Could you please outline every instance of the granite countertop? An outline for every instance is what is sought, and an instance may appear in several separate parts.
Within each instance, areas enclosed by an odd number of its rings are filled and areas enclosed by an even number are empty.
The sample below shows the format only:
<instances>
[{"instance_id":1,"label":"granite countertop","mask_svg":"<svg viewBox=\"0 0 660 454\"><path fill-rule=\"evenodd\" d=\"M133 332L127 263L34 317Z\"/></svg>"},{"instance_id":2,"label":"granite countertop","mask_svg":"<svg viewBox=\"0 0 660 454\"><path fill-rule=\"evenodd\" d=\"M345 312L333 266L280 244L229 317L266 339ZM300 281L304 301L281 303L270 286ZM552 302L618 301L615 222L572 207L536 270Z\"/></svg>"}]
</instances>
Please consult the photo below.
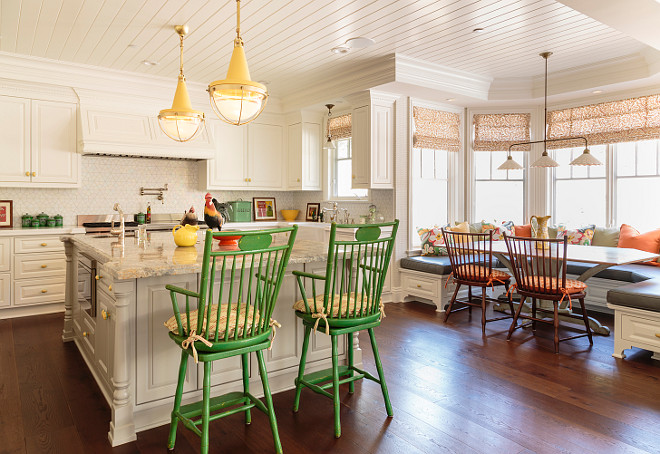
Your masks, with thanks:
<instances>
[{"instance_id":1,"label":"granite countertop","mask_svg":"<svg viewBox=\"0 0 660 454\"><path fill-rule=\"evenodd\" d=\"M174 242L172 232L151 232L147 242L138 245L136 237L126 237L122 245L115 237L99 237L92 235L81 235L63 236L61 240L70 242L81 252L98 261L104 268L104 272L109 274L116 279L130 279L169 275L179 275L201 272L203 253L203 235L198 235L199 239L196 245L192 247L178 247ZM327 245L319 242L306 240L296 240L291 255L289 264L319 262L324 262L327 258ZM281 244L285 241L283 235L279 235L280 239L276 238L275 242ZM218 246L214 244L214 250L221 250Z\"/></svg>"},{"instance_id":2,"label":"granite countertop","mask_svg":"<svg viewBox=\"0 0 660 454\"><path fill-rule=\"evenodd\" d=\"M14 228L0 229L0 237L5 236L26 236L49 235L77 234L86 232L85 231L84 227L72 226L56 227L48 228L50 227L34 228L23 228L19 226Z\"/></svg>"}]
</instances>

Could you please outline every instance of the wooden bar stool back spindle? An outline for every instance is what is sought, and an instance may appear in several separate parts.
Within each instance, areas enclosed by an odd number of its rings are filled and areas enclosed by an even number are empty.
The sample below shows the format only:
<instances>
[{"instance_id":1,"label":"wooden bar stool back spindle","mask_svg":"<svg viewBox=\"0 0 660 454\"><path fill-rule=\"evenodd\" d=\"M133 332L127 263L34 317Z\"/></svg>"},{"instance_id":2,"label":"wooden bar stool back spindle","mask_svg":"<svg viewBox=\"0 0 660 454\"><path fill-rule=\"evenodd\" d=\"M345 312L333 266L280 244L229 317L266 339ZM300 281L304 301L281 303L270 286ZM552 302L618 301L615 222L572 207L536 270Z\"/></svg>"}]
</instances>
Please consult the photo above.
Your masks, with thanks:
<instances>
[{"instance_id":1,"label":"wooden bar stool back spindle","mask_svg":"<svg viewBox=\"0 0 660 454\"><path fill-rule=\"evenodd\" d=\"M482 311L482 333L485 333L486 323L513 317L514 311L509 290L511 276L507 273L493 268L492 243L493 231L482 233L465 233L449 231L443 228L442 232L452 269L449 279L453 280L456 285L453 295L446 310L445 321L446 323L451 313L466 309L471 313L473 307L480 307ZM487 295L488 287L493 288L504 285L511 313L507 315L490 319L486 319L486 303L491 302L496 303L500 301ZM459 298L458 293L462 286L468 286L468 298ZM472 292L473 287L481 287L481 295L475 297ZM464 305L459 308L454 308L456 302Z\"/></svg>"},{"instance_id":2,"label":"wooden bar stool back spindle","mask_svg":"<svg viewBox=\"0 0 660 454\"><path fill-rule=\"evenodd\" d=\"M237 247L214 247L213 240L228 236L238 236L237 232L213 233L211 229L206 231L199 293L170 285L165 286L170 291L174 314L165 324L170 331L169 336L182 348L178 380L171 420L168 450L174 450L178 421L201 437L201 453L207 453L209 449L209 422L239 412L245 412L245 424L251 424L251 409L255 407L268 415L277 454L282 452L263 353L263 349L269 349L275 337L276 322L271 318L297 231L297 225L287 228L241 232ZM238 355L242 356L243 390L211 398L211 366L213 361ZM203 401L181 406L189 356L204 364ZM264 394L265 405L249 392L249 355L252 351L256 353ZM274 238L280 239L288 235L288 240L277 242ZM179 301L178 297L185 297L185 303Z\"/></svg>"},{"instance_id":3,"label":"wooden bar stool back spindle","mask_svg":"<svg viewBox=\"0 0 660 454\"><path fill-rule=\"evenodd\" d=\"M559 342L587 336L592 346L593 342L586 308L584 302L587 286L584 282L566 278L567 266L567 238L559 239L538 239L522 237L505 237L510 261L516 282L515 289L521 296L520 304L516 312L506 339L510 339L514 330L522 326L530 325L516 325L519 318L531 320L532 331L536 331L536 321L554 325L554 345L555 353L559 352ZM580 302L582 316L567 313L562 315L583 320L587 331L583 334L560 339L558 334L559 318L559 310L561 305L571 305L575 298ZM553 310L537 307L537 300L551 301L553 305ZM531 298L531 315L522 314L522 309L527 298ZM552 320L537 317L537 312L548 313L554 315Z\"/></svg>"},{"instance_id":4,"label":"wooden bar stool back spindle","mask_svg":"<svg viewBox=\"0 0 660 454\"><path fill-rule=\"evenodd\" d=\"M298 376L295 381L296 391L293 411L298 412L302 388L306 387L334 400L334 431L337 438L341 436L339 384L349 383L349 392L354 393L354 381L365 378L380 384L388 416L393 415L373 328L380 325L384 312L381 295L392 253L399 222L395 222L365 225L342 225L332 224L329 239L327 266L324 275L293 271L297 277L302 297L294 306L297 316L302 319L305 331ZM332 350L332 368L305 375L306 358L312 329L330 335ZM375 361L378 377L354 366L353 334L361 330L368 330ZM339 366L338 338L346 334L347 365ZM352 240L337 240L338 232L355 232ZM392 227L392 234L381 236L382 228ZM316 282L322 286L322 293L317 291ZM311 296L307 291L311 286Z\"/></svg>"}]
</instances>

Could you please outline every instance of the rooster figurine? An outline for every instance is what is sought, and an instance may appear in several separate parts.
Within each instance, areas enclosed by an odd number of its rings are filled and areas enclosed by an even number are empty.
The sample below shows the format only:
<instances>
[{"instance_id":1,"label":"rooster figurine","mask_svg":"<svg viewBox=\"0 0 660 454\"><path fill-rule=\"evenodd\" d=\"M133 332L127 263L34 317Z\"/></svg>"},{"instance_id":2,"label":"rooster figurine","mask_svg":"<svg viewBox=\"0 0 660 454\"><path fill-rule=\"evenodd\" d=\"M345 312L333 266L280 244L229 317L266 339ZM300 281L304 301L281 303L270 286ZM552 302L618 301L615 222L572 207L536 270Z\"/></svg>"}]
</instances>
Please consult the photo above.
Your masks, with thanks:
<instances>
[{"instance_id":1,"label":"rooster figurine","mask_svg":"<svg viewBox=\"0 0 660 454\"><path fill-rule=\"evenodd\" d=\"M221 231L224 223L228 221L229 217L229 205L224 203L220 203L208 193L207 193L205 197L206 202L204 208L204 220L209 228Z\"/></svg>"},{"instance_id":2,"label":"rooster figurine","mask_svg":"<svg viewBox=\"0 0 660 454\"><path fill-rule=\"evenodd\" d=\"M190 210L186 212L185 212L183 217L180 221L181 226L190 225L198 225L198 219L193 206L191 206Z\"/></svg>"}]
</instances>

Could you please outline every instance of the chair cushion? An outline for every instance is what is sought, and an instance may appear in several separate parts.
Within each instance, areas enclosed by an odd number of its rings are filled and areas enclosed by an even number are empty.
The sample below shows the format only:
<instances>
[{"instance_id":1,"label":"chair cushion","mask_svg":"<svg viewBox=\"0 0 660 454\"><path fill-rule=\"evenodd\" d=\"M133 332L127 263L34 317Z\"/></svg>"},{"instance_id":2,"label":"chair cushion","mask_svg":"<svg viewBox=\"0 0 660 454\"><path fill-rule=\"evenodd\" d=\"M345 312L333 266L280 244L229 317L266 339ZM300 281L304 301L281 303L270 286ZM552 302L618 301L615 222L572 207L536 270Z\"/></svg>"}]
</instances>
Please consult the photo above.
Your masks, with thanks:
<instances>
[{"instance_id":1,"label":"chair cushion","mask_svg":"<svg viewBox=\"0 0 660 454\"><path fill-rule=\"evenodd\" d=\"M522 285L522 283L517 283L518 287L528 291L531 291L541 293L548 293L547 288L557 288L557 277L553 277L533 276L531 284L531 288L527 288L529 285ZM568 294L580 293L586 290L587 286L585 282L571 279L566 279L566 285L565 289Z\"/></svg>"},{"instance_id":2,"label":"chair cushion","mask_svg":"<svg viewBox=\"0 0 660 454\"><path fill-rule=\"evenodd\" d=\"M504 282L510 280L511 276L506 272L495 269L491 269L491 273L488 277L488 268L483 266L470 264L471 265L462 265L457 267L457 272L464 278L468 280L484 282L498 282L496 281ZM455 274L454 277L458 277Z\"/></svg>"},{"instance_id":3,"label":"chair cushion","mask_svg":"<svg viewBox=\"0 0 660 454\"><path fill-rule=\"evenodd\" d=\"M339 317L353 316L360 313L360 309L366 309L367 299L365 294L364 304L360 293L355 298L355 292L352 292L349 299L349 294L345 293L341 295L341 301L339 294L334 294L333 300L328 302L328 312L325 314L330 317ZM308 298L307 301L311 311L310 313L319 313L323 312L324 294L316 296L316 301L312 298ZM293 309L299 312L308 313L303 298L293 305ZM332 305L332 313L329 312Z\"/></svg>"},{"instance_id":4,"label":"chair cushion","mask_svg":"<svg viewBox=\"0 0 660 454\"><path fill-rule=\"evenodd\" d=\"M622 306L629 307L657 312L660 312L660 278L655 278L638 283L626 285L607 291L607 301L612 304Z\"/></svg>"},{"instance_id":5,"label":"chair cushion","mask_svg":"<svg viewBox=\"0 0 660 454\"><path fill-rule=\"evenodd\" d=\"M238 311L238 305L234 303L229 306L229 337L233 337L238 330L238 336L242 336L244 327L247 326L249 333L254 319L254 325L258 327L260 320L260 314L253 306L249 306L245 304L241 304L240 314ZM227 322L227 317L228 305L223 303L220 307L220 314L218 335L220 339L225 336L225 330ZM163 324L175 335L179 335L176 319L174 315ZM218 310L218 304L212 306L210 327L209 332L215 332ZM197 310L190 311L190 323L191 329L195 329L198 321ZM183 328L187 327L187 314L183 311L180 315ZM206 326L206 318L204 318L202 333ZM246 320L246 309L249 309ZM238 326L237 323L237 313L238 315Z\"/></svg>"}]
</instances>

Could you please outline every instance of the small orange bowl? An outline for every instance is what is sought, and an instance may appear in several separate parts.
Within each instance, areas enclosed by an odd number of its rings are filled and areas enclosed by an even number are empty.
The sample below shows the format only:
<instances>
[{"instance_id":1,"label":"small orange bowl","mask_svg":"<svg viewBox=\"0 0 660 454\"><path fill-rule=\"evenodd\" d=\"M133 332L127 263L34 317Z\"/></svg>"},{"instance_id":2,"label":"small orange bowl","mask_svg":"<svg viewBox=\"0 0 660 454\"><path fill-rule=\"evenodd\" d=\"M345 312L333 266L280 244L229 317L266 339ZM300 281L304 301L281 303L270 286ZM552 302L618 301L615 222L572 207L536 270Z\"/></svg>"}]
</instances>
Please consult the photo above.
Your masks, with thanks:
<instances>
[{"instance_id":1,"label":"small orange bowl","mask_svg":"<svg viewBox=\"0 0 660 454\"><path fill-rule=\"evenodd\" d=\"M231 236L227 236L219 237L218 239L220 247L221 246L237 246L238 244L238 240L243 237L241 236L243 235L235 235Z\"/></svg>"}]
</instances>

